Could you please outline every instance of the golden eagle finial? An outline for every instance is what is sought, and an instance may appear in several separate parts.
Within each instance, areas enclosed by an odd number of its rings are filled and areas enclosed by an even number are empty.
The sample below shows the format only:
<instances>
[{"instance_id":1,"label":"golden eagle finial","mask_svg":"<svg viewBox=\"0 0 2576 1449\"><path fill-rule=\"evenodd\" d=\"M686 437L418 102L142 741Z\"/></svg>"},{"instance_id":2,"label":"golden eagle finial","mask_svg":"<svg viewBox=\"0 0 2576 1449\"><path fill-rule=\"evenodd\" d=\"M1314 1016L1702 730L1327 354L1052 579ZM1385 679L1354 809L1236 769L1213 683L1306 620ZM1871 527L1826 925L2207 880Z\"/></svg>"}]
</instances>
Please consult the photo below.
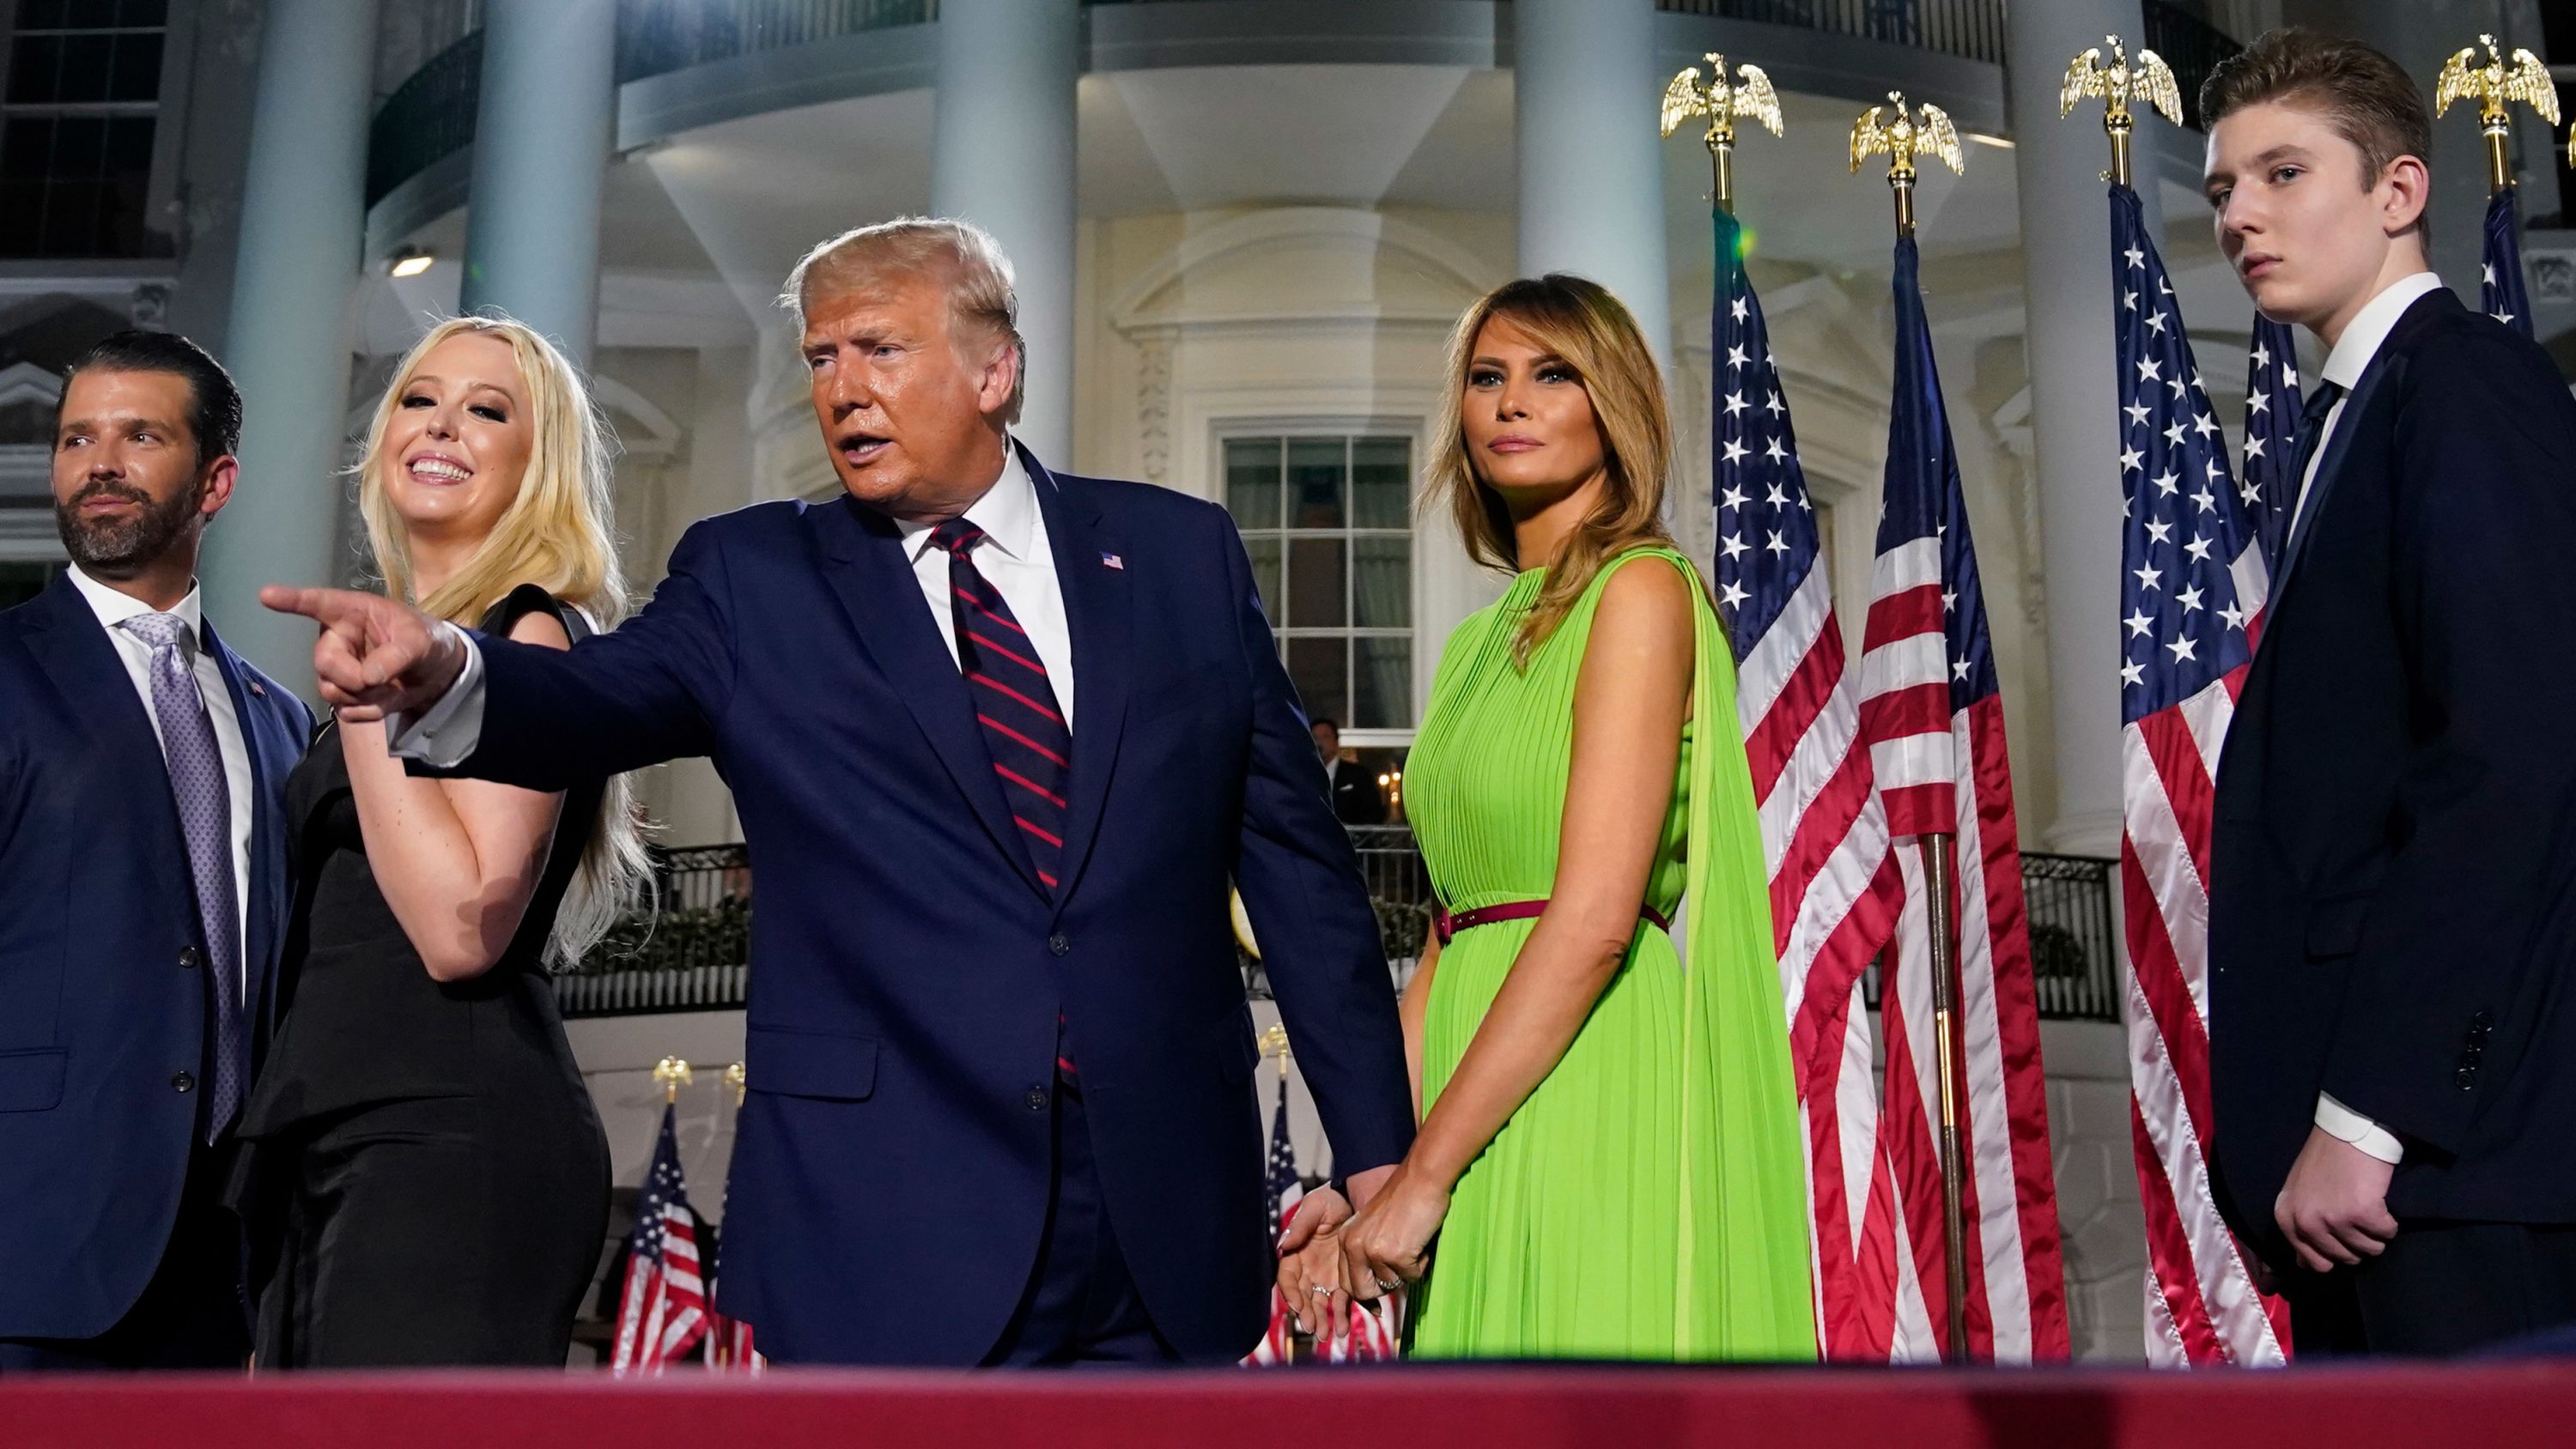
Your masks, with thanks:
<instances>
[{"instance_id":1,"label":"golden eagle finial","mask_svg":"<svg viewBox=\"0 0 2576 1449\"><path fill-rule=\"evenodd\" d=\"M1784 129L1776 90L1761 67L1747 63L1736 66L1736 78L1730 82L1724 55L1711 51L1703 56L1711 71L1705 83L1697 66L1684 67L1668 84L1661 99L1659 132L1669 139L1683 123L1697 116L1708 118L1703 140L1710 150L1716 177L1716 199L1721 206L1732 208L1731 157L1738 119L1757 123L1777 137Z\"/></svg>"},{"instance_id":2,"label":"golden eagle finial","mask_svg":"<svg viewBox=\"0 0 2576 1449\"><path fill-rule=\"evenodd\" d=\"M2559 101L2547 65L2529 50L2517 48L2506 57L2491 34L2478 37L2488 56L2482 65L2478 60L2478 46L2465 47L2446 60L2437 79L2434 97L2435 115L2443 114L2454 101L2474 99L2478 102L2481 127L2487 141L2491 192L2501 192L2513 184L2507 152L2511 102L2526 103L2554 127L2560 119ZM2571 142L2571 154L2576 154L2576 142Z\"/></svg>"},{"instance_id":3,"label":"golden eagle finial","mask_svg":"<svg viewBox=\"0 0 2576 1449\"><path fill-rule=\"evenodd\" d=\"M2069 114L2080 100L2098 97L2106 102L2106 116L2130 117L2132 101L2143 101L2168 121L2179 124L2182 120L2179 86L2169 66L2152 50L2141 48L2132 61L2120 36L2105 36L2112 56L2109 65L2102 64L2100 48L2089 49L2077 57L2067 71L2061 91L2061 117Z\"/></svg>"},{"instance_id":4,"label":"golden eagle finial","mask_svg":"<svg viewBox=\"0 0 2576 1449\"><path fill-rule=\"evenodd\" d=\"M1910 109L1901 91L1889 92L1893 117L1882 122L1883 107L1872 106L1855 125L1851 135L1850 158L1853 172L1870 154L1890 155L1891 179L1910 181L1916 173L1915 160L1921 156L1934 156L1956 172L1964 172L1964 159L1957 131L1950 117L1938 107L1928 103Z\"/></svg>"}]
</instances>

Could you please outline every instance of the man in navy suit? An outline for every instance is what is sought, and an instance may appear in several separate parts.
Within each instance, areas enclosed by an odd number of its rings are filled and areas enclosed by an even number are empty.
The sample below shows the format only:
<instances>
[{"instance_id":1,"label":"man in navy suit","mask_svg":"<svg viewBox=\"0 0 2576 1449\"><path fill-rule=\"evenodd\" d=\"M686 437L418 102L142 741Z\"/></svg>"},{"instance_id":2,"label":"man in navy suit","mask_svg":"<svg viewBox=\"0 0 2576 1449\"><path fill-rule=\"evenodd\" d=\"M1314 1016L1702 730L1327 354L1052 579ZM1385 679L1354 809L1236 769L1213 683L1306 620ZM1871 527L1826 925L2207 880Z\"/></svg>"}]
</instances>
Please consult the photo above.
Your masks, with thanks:
<instances>
[{"instance_id":1,"label":"man in navy suit","mask_svg":"<svg viewBox=\"0 0 2576 1449\"><path fill-rule=\"evenodd\" d=\"M287 892L280 786L311 734L306 707L224 647L202 616L193 577L202 533L234 491L240 398L218 364L184 338L132 331L103 340L70 369L59 412L51 479L58 529L74 566L36 599L0 615L0 1225L0 1369L240 1366L248 1352L240 1231L220 1201L233 1124L260 1046Z\"/></svg>"},{"instance_id":2,"label":"man in navy suit","mask_svg":"<svg viewBox=\"0 0 2576 1449\"><path fill-rule=\"evenodd\" d=\"M1372 909L1227 514L1162 488L1056 474L1010 440L1023 360L1008 266L987 235L963 223L905 219L818 246L790 278L816 414L847 497L752 507L691 528L650 606L619 629L561 654L472 638L371 595L279 588L267 598L326 625L315 655L326 699L396 715L398 745L417 760L538 789L682 756L711 755L729 782L761 875L747 1044L749 1091L733 1160L722 1302L781 1360L920 1364L1233 1361L1260 1337L1271 1278L1251 1027L1229 929L1228 878L1240 887L1342 1172L1367 1196L1399 1160L1411 1134L1410 1097L1392 991Z\"/></svg>"},{"instance_id":3,"label":"man in navy suit","mask_svg":"<svg viewBox=\"0 0 2576 1449\"><path fill-rule=\"evenodd\" d=\"M2309 327L2327 351L2302 432L2301 497L2218 775L2209 900L2213 1188L2232 1225L2282 1277L2298 1352L2455 1352L2576 1318L2576 748L2576 676L2564 664L2576 619L2576 406L2545 352L2507 327L2465 309L2427 268L2423 240L2429 122L2411 80L2384 56L2351 42L2280 31L2220 67L2205 87L2211 200L2222 247L2264 313Z\"/></svg>"}]
</instances>

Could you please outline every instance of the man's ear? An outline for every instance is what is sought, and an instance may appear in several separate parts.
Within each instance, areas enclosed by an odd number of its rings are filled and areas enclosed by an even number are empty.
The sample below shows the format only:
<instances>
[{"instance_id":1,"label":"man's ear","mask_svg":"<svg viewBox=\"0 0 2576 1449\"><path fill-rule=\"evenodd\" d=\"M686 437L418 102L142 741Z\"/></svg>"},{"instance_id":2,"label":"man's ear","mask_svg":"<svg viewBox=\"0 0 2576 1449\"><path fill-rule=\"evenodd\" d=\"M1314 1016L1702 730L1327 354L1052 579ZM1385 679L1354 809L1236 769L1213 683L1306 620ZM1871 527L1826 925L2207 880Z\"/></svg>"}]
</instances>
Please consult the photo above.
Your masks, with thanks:
<instances>
[{"instance_id":1,"label":"man's ear","mask_svg":"<svg viewBox=\"0 0 2576 1449\"><path fill-rule=\"evenodd\" d=\"M1021 362L1019 350L1007 337L997 339L979 380L978 409L989 415L998 415L1006 411L1019 382Z\"/></svg>"},{"instance_id":2,"label":"man's ear","mask_svg":"<svg viewBox=\"0 0 2576 1449\"><path fill-rule=\"evenodd\" d=\"M2384 230L2393 237L2416 226L2429 202L2430 171L2421 158L2410 154L2397 157L2384 168L2378 183Z\"/></svg>"},{"instance_id":3,"label":"man's ear","mask_svg":"<svg viewBox=\"0 0 2576 1449\"><path fill-rule=\"evenodd\" d=\"M234 491L238 472L238 459L228 454L218 457L207 469L201 485L198 513L201 519L210 520L227 504Z\"/></svg>"}]
</instances>

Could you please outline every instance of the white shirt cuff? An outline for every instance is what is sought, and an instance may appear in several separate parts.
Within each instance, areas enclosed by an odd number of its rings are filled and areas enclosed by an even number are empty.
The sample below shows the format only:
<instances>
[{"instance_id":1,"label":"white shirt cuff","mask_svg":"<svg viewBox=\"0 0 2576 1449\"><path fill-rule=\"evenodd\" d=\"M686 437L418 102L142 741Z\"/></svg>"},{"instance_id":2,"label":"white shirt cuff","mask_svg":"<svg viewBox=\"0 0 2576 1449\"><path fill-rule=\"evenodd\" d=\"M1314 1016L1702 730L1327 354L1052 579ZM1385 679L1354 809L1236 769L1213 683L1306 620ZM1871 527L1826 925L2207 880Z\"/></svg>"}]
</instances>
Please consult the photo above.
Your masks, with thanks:
<instances>
[{"instance_id":1,"label":"white shirt cuff","mask_svg":"<svg viewBox=\"0 0 2576 1449\"><path fill-rule=\"evenodd\" d=\"M2315 1116L2316 1125L2330 1135L2355 1147L2379 1161L2393 1165L2400 1163L2403 1157L2403 1143L2390 1131L2324 1093L2320 1093Z\"/></svg>"},{"instance_id":2,"label":"white shirt cuff","mask_svg":"<svg viewBox=\"0 0 2576 1449\"><path fill-rule=\"evenodd\" d=\"M417 761L439 769L455 768L478 747L484 707L485 675L478 647L472 637L453 623L441 620L438 626L462 644L466 652L462 671L444 695L416 717L399 711L387 719L388 753L398 758Z\"/></svg>"}]
</instances>

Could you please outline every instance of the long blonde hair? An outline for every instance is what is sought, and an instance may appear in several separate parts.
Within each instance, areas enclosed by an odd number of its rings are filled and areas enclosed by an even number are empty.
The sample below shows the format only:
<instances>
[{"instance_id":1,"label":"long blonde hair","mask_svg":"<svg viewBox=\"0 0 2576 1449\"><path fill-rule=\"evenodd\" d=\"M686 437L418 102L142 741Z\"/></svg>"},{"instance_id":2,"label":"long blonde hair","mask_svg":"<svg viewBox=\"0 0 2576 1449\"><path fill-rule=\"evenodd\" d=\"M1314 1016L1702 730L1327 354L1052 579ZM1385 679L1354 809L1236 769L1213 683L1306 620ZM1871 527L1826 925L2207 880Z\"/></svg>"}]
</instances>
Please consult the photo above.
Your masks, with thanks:
<instances>
[{"instance_id":1,"label":"long blonde hair","mask_svg":"<svg viewBox=\"0 0 2576 1449\"><path fill-rule=\"evenodd\" d=\"M1510 573L1521 570L1512 521L1502 496L1480 480L1464 428L1464 399L1479 335L1489 321L1505 319L1573 370L1590 401L1603 442L1606 478L1601 500L1570 534L1513 641L1515 662L1525 668L1531 652L1548 638L1610 559L1636 546L1671 542L1662 520L1663 497L1672 454L1672 430L1660 373L1632 315L1606 288L1576 275L1552 273L1508 282L1476 301L1459 320L1448 345L1447 386L1432 441L1424 504L1445 499L1473 560Z\"/></svg>"},{"instance_id":2,"label":"long blonde hair","mask_svg":"<svg viewBox=\"0 0 2576 1449\"><path fill-rule=\"evenodd\" d=\"M506 316L453 317L434 326L402 359L376 407L358 468L360 508L377 571L390 594L442 619L471 627L520 585L533 584L585 612L604 630L626 614L626 590L612 532L611 439L575 366L540 333ZM416 598L407 531L387 496L381 471L388 461L387 437L402 398L432 348L464 333L495 337L509 344L526 392L532 443L516 495L473 554L427 598ZM618 775L605 781L595 827L551 928L547 958L554 965L574 965L608 932L649 881L649 863L635 811L632 776Z\"/></svg>"}]
</instances>

